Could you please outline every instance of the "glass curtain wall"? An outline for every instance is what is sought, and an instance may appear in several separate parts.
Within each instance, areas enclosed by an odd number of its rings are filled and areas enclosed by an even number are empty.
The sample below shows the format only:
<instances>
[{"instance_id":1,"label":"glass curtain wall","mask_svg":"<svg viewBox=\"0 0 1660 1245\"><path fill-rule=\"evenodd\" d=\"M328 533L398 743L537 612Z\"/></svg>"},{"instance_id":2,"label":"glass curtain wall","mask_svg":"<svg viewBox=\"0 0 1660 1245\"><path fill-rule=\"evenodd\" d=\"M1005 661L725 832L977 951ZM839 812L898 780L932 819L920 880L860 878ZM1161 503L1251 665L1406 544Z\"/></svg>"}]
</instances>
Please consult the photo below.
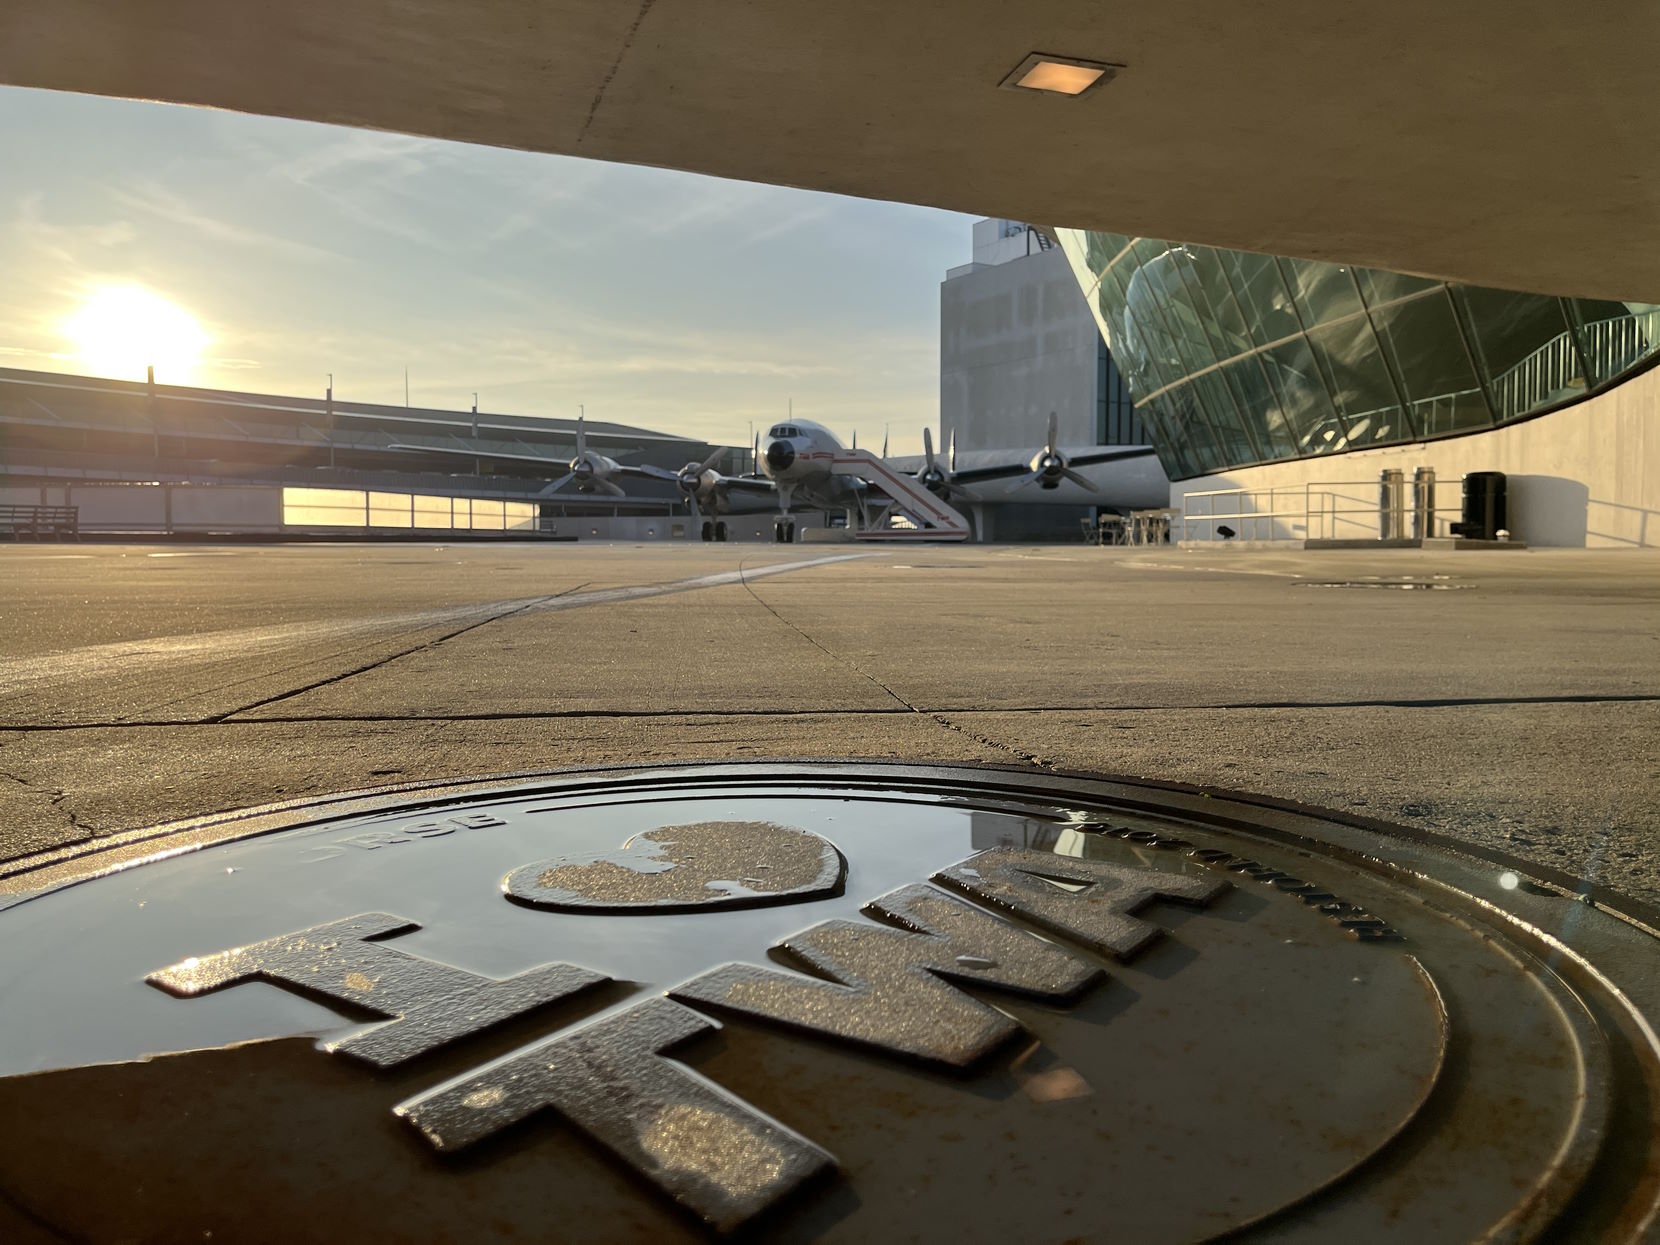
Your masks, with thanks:
<instances>
[{"instance_id":1,"label":"glass curtain wall","mask_svg":"<svg viewBox=\"0 0 1660 1245\"><path fill-rule=\"evenodd\" d=\"M1245 465L1459 435L1537 414L1612 384L1660 352L1660 305L1556 298L1437 281L1392 272L1094 232L1056 231L1168 476L1180 480Z\"/></svg>"},{"instance_id":2,"label":"glass curtain wall","mask_svg":"<svg viewBox=\"0 0 1660 1245\"><path fill-rule=\"evenodd\" d=\"M1103 445L1147 445L1148 440L1133 406L1133 400L1119 370L1113 361L1103 338L1099 344L1097 354L1096 398L1097 402L1096 443Z\"/></svg>"}]
</instances>

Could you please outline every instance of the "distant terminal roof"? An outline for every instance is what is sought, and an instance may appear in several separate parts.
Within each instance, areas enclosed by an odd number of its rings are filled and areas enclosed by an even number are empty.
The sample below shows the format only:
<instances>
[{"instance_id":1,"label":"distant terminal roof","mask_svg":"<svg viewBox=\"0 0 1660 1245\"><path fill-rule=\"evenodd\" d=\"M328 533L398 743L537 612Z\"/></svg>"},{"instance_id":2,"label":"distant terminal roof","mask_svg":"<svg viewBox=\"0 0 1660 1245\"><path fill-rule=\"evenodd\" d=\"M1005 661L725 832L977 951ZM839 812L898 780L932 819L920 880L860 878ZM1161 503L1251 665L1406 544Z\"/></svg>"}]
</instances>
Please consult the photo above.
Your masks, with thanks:
<instances>
[{"instance_id":1,"label":"distant terminal roof","mask_svg":"<svg viewBox=\"0 0 1660 1245\"><path fill-rule=\"evenodd\" d=\"M257 464L285 470L340 469L416 472L488 471L497 475L541 475L568 462L575 452L576 420L393 406L348 401L244 393L0 368L0 439L9 473L30 462L97 473L131 463ZM697 439L604 421L584 421L591 448L622 461L649 462L672 468L704 458L712 447Z\"/></svg>"},{"instance_id":2,"label":"distant terminal roof","mask_svg":"<svg viewBox=\"0 0 1660 1245\"><path fill-rule=\"evenodd\" d=\"M306 424L325 427L331 408L336 423L403 428L440 435L474 430L474 413L333 400L196 388L0 368L0 418L53 422L127 414L149 418L143 405L154 395L160 417L209 422L231 420L258 426ZM509 440L557 440L562 444L573 439L577 420L479 412L476 422L480 435ZM701 445L697 439L610 422L585 420L586 434L596 440L614 439L630 443ZM33 412L17 410L19 402L34 407Z\"/></svg>"}]
</instances>

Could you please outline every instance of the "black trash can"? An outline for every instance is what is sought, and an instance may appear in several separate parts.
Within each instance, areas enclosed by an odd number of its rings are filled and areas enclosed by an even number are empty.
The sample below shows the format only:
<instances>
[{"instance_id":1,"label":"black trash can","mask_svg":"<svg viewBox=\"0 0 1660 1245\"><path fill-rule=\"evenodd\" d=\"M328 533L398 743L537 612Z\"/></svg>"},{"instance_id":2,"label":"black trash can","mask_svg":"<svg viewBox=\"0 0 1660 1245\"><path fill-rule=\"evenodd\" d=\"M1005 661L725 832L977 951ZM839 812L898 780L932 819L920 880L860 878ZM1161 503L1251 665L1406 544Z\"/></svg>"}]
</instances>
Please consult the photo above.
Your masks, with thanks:
<instances>
[{"instance_id":1,"label":"black trash can","mask_svg":"<svg viewBox=\"0 0 1660 1245\"><path fill-rule=\"evenodd\" d=\"M1456 536L1474 539L1495 540L1499 531L1508 529L1506 497L1506 475L1500 471L1467 472L1462 479L1462 522L1452 525L1452 533Z\"/></svg>"}]
</instances>

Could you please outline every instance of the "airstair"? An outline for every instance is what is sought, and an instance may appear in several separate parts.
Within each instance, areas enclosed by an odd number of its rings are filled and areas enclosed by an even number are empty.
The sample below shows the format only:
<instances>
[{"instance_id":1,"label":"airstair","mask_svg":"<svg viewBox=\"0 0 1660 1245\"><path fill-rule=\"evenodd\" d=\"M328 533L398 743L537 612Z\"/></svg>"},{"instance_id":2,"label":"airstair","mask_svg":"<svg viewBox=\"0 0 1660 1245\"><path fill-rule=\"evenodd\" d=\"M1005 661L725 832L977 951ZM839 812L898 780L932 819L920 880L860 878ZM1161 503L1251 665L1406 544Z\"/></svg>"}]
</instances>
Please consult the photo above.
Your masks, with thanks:
<instances>
[{"instance_id":1,"label":"airstair","mask_svg":"<svg viewBox=\"0 0 1660 1245\"><path fill-rule=\"evenodd\" d=\"M832 475L861 478L882 496L870 500L868 524L855 535L862 541L960 541L969 538L970 528L965 517L911 476L896 470L882 458L868 451L855 449L839 449L824 455L829 458Z\"/></svg>"}]
</instances>

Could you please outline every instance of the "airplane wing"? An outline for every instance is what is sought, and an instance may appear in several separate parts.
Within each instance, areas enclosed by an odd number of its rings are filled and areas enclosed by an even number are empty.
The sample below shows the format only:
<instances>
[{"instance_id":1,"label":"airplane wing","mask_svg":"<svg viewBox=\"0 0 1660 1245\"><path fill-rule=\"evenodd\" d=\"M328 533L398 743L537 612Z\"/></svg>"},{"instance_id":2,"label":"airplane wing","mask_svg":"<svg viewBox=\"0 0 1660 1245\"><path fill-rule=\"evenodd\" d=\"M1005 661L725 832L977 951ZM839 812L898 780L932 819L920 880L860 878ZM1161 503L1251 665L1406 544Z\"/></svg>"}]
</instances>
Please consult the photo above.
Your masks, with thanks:
<instances>
[{"instance_id":1,"label":"airplane wing","mask_svg":"<svg viewBox=\"0 0 1660 1245\"><path fill-rule=\"evenodd\" d=\"M950 478L952 485L974 483L1015 477L1032 473L1029 458L1018 462L956 471ZM1151 456L1157 452L1151 447L1126 447L1119 449L1105 449L1087 453L1067 454L1067 463L1072 468Z\"/></svg>"},{"instance_id":2,"label":"airplane wing","mask_svg":"<svg viewBox=\"0 0 1660 1245\"><path fill-rule=\"evenodd\" d=\"M730 490L757 494L777 492L777 486L772 480L760 476L720 476L719 486Z\"/></svg>"},{"instance_id":3,"label":"airplane wing","mask_svg":"<svg viewBox=\"0 0 1660 1245\"><path fill-rule=\"evenodd\" d=\"M536 455L461 448L439 447L395 443L381 448L388 450L469 458L524 462L542 465L563 473L568 465L565 460ZM659 467L619 464L613 474L672 481L676 479L676 473Z\"/></svg>"},{"instance_id":4,"label":"airplane wing","mask_svg":"<svg viewBox=\"0 0 1660 1245\"><path fill-rule=\"evenodd\" d=\"M1074 467L1152 456L1156 454L1156 450L1150 446L1137 446L1110 450L1105 450L1089 453L1082 453L1068 456L1070 465Z\"/></svg>"}]
</instances>

